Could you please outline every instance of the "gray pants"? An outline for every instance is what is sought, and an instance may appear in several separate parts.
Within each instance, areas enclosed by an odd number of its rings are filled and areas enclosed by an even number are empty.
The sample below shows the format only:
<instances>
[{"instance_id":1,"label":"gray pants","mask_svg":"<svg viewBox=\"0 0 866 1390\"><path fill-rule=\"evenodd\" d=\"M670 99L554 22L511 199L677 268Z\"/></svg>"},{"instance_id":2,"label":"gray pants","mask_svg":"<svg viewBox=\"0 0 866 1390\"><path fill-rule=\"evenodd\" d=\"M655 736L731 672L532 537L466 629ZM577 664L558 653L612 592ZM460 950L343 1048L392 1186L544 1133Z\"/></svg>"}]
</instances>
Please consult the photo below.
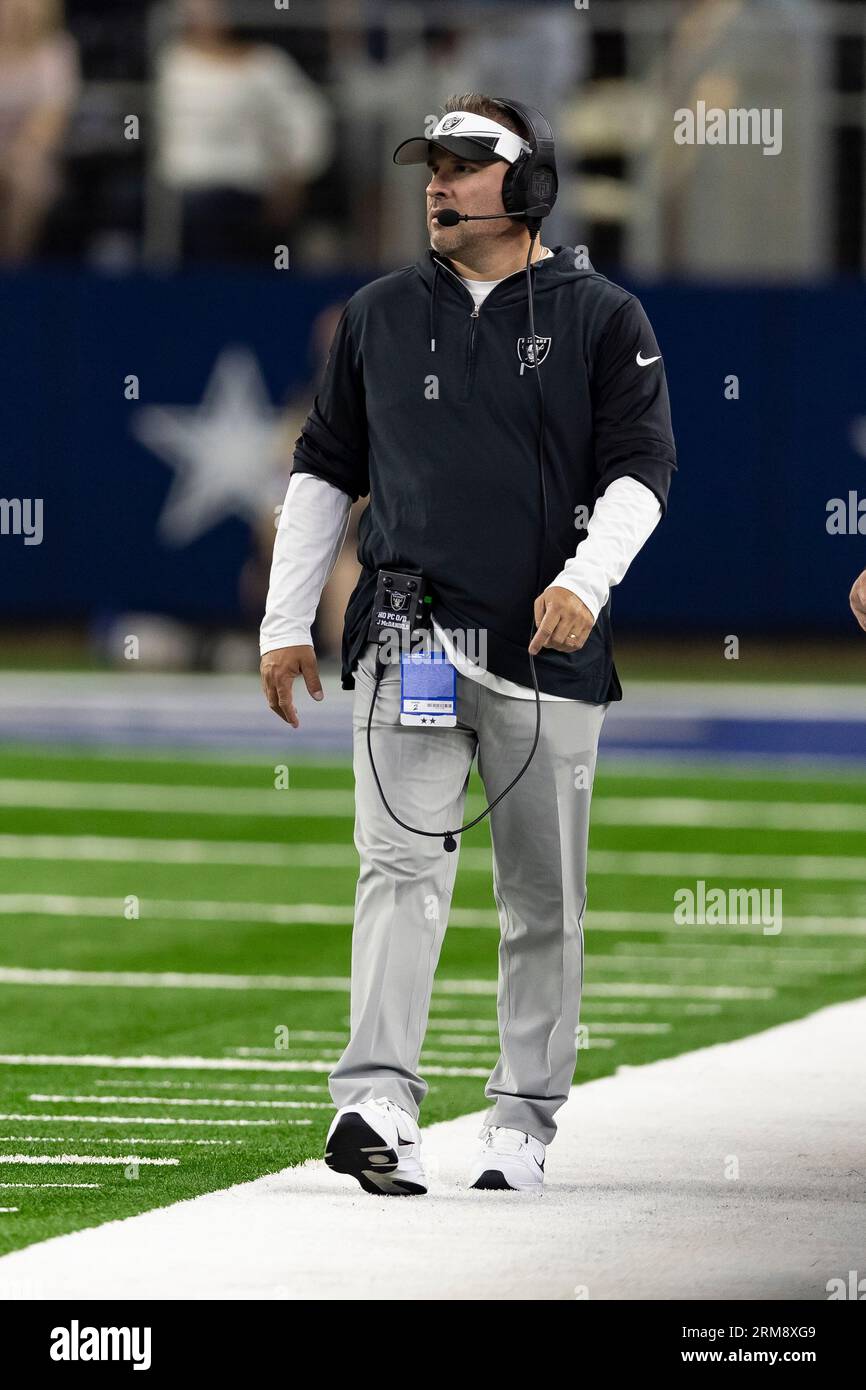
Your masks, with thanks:
<instances>
[{"instance_id":1,"label":"gray pants","mask_svg":"<svg viewBox=\"0 0 866 1390\"><path fill-rule=\"evenodd\" d=\"M484 1090L492 1103L484 1122L520 1129L547 1143L556 1135L555 1114L567 1098L574 1074L583 968L583 927L590 800L598 741L607 705L542 702L540 741L527 772L490 815L495 895L500 923L498 1010L501 1055ZM417 1116L428 1087L417 1071L427 1023L433 980L448 919L459 852L446 853L441 838L422 837L399 827L383 807L369 763L366 728L374 681L374 644L368 644L356 669L353 720L356 793L355 842L360 858L353 931L350 1041L329 1077L330 1094L337 1108L383 1095ZM400 667L389 665L379 686L371 733L377 772L392 809L405 822L433 831L462 825L465 795L474 754L489 802L518 772L532 747L536 717L535 701L503 696L457 673L457 726L427 729L399 724Z\"/></svg>"}]
</instances>

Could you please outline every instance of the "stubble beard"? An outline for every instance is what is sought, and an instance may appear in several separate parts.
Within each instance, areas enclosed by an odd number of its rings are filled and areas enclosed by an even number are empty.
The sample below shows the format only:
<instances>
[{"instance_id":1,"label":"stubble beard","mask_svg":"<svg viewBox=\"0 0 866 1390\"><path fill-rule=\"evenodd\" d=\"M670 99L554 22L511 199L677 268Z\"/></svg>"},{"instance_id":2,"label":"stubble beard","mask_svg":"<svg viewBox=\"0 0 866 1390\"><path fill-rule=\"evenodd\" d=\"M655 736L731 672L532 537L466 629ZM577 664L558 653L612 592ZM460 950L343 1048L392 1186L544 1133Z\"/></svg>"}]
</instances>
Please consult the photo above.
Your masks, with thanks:
<instances>
[{"instance_id":1,"label":"stubble beard","mask_svg":"<svg viewBox=\"0 0 866 1390\"><path fill-rule=\"evenodd\" d=\"M452 228L441 228L434 222L430 229L430 240L432 248L436 253L450 259L455 259L469 263L472 251L477 251L481 243L489 243L493 240L509 234L513 225L506 218L500 222L486 223L482 231L471 224L461 223Z\"/></svg>"}]
</instances>

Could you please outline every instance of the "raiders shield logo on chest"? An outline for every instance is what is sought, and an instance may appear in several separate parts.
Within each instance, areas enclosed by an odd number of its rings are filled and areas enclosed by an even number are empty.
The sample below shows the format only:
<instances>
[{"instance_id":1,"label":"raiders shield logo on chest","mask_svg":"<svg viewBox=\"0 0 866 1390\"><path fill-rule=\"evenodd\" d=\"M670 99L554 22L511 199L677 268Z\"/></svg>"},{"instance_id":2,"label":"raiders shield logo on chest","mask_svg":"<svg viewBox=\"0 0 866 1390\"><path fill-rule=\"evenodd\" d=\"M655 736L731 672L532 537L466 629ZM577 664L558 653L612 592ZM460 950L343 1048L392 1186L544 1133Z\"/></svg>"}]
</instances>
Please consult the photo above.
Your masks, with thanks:
<instances>
[{"instance_id":1,"label":"raiders shield logo on chest","mask_svg":"<svg viewBox=\"0 0 866 1390\"><path fill-rule=\"evenodd\" d=\"M541 337L536 334L534 344L530 337L518 337L517 342L517 353L520 364L520 374L522 375L525 367L533 368L539 363L543 363L548 353L552 339L548 337Z\"/></svg>"}]
</instances>

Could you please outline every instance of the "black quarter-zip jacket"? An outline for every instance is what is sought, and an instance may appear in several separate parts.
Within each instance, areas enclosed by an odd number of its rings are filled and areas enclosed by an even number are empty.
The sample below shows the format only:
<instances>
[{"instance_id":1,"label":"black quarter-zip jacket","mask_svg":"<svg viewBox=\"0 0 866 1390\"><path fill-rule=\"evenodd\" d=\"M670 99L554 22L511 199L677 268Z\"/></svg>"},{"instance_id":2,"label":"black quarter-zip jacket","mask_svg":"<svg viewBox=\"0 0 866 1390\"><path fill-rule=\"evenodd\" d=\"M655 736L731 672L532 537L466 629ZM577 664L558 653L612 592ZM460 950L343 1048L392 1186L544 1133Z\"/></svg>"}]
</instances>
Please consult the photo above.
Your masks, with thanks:
<instances>
[{"instance_id":1,"label":"black quarter-zip jacket","mask_svg":"<svg viewBox=\"0 0 866 1390\"><path fill-rule=\"evenodd\" d=\"M614 479L631 475L652 490L664 510L676 460L663 362L653 331L638 299L588 266L572 247L559 247L531 269L539 369L530 361L526 271L519 270L495 286L479 309L449 262L434 252L365 286L351 297L339 320L319 392L295 447L293 471L313 473L356 498L371 498L359 525L358 560L364 568L346 610L342 647L341 687L354 689L353 670L364 647L379 568L419 569L430 584L435 618L447 630L486 634L487 670L531 688L529 649L535 597L556 577L587 532L578 524ZM580 652L562 653L544 649L534 658L540 691L599 704L622 696L614 664L609 599ZM544 460L549 526L539 591L535 583L544 528L538 454L540 403L535 371L540 369L544 396Z\"/></svg>"}]
</instances>

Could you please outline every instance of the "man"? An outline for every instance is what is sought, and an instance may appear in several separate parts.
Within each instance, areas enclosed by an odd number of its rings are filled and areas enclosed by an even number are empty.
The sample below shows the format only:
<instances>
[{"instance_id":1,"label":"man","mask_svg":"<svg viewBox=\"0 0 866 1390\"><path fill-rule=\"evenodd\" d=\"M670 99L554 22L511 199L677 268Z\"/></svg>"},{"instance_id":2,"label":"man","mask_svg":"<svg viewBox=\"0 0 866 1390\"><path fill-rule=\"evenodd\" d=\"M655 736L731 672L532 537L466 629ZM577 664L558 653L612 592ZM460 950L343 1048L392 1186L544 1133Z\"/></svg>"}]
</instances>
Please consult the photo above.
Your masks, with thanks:
<instances>
[{"instance_id":1,"label":"man","mask_svg":"<svg viewBox=\"0 0 866 1390\"><path fill-rule=\"evenodd\" d=\"M573 1079L581 986L589 803L599 735L608 704L622 696L612 659L609 594L659 520L676 460L660 351L638 300L597 273L571 247L543 248L502 208L542 147L528 137L545 119L526 107L472 94L451 98L432 133L400 145L395 161L428 163L427 216L431 248L417 263L374 281L351 298L338 326L321 390L301 434L277 538L261 643L263 684L271 709L298 727L292 684L299 675L317 700L323 696L309 631L318 600L341 544L352 499L370 494L359 530L358 558L364 568L345 615L342 688L354 689L355 842L361 859L354 918L350 1042L329 1077L337 1112L326 1142L326 1162L371 1192L401 1195L426 1192L417 1119L428 1088L417 1070L457 866L439 837L416 834L388 816L370 767L366 726L375 689L371 739L385 795L404 824L440 832L460 825L473 755L490 802L508 787L528 758L537 725L531 653L543 706L538 746L524 774L491 812L495 896L501 924L498 1003L501 1055L484 1092L491 1101L468 1176L470 1187L541 1193L545 1150ZM400 671L389 666L377 687L376 644L367 640L379 569L418 570L432 589L433 638L456 671L456 724L424 729L401 722ZM531 244L536 344L528 343L525 265ZM538 437L542 420L536 374L543 365L545 508L540 493ZM433 219L445 209L500 218L442 226ZM486 661L468 656L480 637ZM540 554L545 582L536 588ZM547 202L555 198L555 164Z\"/></svg>"}]
</instances>

